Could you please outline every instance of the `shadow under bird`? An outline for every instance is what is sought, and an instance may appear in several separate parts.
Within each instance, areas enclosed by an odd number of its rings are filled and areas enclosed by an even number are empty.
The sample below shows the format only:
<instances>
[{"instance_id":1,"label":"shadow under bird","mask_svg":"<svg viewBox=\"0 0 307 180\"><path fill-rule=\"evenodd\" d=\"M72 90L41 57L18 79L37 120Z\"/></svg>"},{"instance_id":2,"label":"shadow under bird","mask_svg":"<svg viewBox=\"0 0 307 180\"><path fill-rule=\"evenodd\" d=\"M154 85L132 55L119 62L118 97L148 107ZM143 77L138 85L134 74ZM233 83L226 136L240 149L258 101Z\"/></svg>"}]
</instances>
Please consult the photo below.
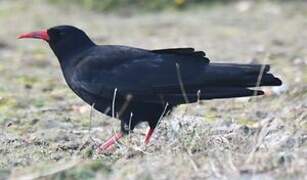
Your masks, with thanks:
<instances>
[{"instance_id":1,"label":"shadow under bird","mask_svg":"<svg viewBox=\"0 0 307 180\"><path fill-rule=\"evenodd\" d=\"M109 139L98 148L99 151L107 150L119 139L133 130L135 126L141 122L148 122L149 128L144 143L148 143L160 118L177 105L209 99L243 97L257 95L263 95L264 91L251 89L260 86L277 86L282 84L281 80L273 76L269 71L270 65L251 64L211 63L203 51L196 51L192 48L178 48L150 50L125 46L113 45L97 45L87 36L85 32L73 26L64 25L62 26L56 26L45 30L22 34L18 38L38 38L46 41L49 45L58 59L65 79L69 87L82 99L97 110L110 116L114 116L121 120L121 130Z\"/></svg>"}]
</instances>

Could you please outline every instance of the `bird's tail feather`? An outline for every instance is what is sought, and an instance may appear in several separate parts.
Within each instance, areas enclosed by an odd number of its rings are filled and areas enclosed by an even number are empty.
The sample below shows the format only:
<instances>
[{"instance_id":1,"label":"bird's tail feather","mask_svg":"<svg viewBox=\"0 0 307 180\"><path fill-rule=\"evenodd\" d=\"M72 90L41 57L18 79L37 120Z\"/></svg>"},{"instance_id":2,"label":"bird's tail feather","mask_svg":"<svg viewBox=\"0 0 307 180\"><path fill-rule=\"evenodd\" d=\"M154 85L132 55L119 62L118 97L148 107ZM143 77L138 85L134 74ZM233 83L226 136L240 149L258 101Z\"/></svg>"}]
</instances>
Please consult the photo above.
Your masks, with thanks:
<instances>
[{"instance_id":1,"label":"bird's tail feather","mask_svg":"<svg viewBox=\"0 0 307 180\"><path fill-rule=\"evenodd\" d=\"M212 63L206 68L206 74L211 74L210 79L204 75L204 79L203 81L205 86L226 87L246 87L267 86L277 86L282 84L281 80L275 77L270 73L269 74L270 67L269 65L239 64Z\"/></svg>"},{"instance_id":2,"label":"bird's tail feather","mask_svg":"<svg viewBox=\"0 0 307 180\"><path fill-rule=\"evenodd\" d=\"M185 91L177 94L170 94L166 95L165 99L175 104L179 104L185 101L194 102L200 99L230 98L237 97L244 97L256 95L262 95L265 93L262 91L257 89L257 87L264 86L277 86L282 84L281 79L274 77L270 72L269 74L270 66L268 65L257 65L235 64L215 63L211 63L205 70L203 77L202 83L195 86L185 86ZM198 95L197 92L201 92Z\"/></svg>"},{"instance_id":3,"label":"bird's tail feather","mask_svg":"<svg viewBox=\"0 0 307 180\"><path fill-rule=\"evenodd\" d=\"M281 80L275 77L269 72L271 66L267 65L251 65L216 63L211 63L206 66L202 73L197 75L199 77L195 77L195 82L191 81L190 77L186 79L183 77L178 85L170 86L158 86L153 87L154 96L150 95L140 99L144 100L145 98L148 103L159 103L162 101L167 102L172 105L194 102L198 100L207 99L226 98L243 97L258 95L262 95L265 93L257 88L261 86L277 86L282 84Z\"/></svg>"}]
</instances>

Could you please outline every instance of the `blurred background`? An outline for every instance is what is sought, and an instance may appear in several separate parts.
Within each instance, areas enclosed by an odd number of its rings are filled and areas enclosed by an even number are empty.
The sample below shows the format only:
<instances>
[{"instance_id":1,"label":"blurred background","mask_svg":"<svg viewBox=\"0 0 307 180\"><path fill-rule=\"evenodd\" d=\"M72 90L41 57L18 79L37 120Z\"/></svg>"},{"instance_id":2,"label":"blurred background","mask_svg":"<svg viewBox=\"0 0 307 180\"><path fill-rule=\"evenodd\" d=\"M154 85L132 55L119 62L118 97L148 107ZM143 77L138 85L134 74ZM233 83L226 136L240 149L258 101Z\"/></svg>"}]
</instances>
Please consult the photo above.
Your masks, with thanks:
<instances>
[{"instance_id":1,"label":"blurred background","mask_svg":"<svg viewBox=\"0 0 307 180\"><path fill-rule=\"evenodd\" d=\"M138 0L0 0L0 172L0 179L31 179L35 178L56 179L247 179L306 179L307 157L307 23L307 3L303 0L273 0L154 0L150 1ZM146 126L142 125L136 129L134 134L120 142L112 153L97 155L94 148L119 128L119 122L96 112L90 117L90 107L72 93L65 83L56 58L46 42L35 40L16 40L20 33L43 29L62 24L74 25L82 29L98 44L118 44L150 49L178 47L191 47L205 51L212 62L258 63L271 64L271 71L283 80L284 86L264 89L267 95L261 97L211 101L179 106L171 115L163 119L149 146L144 146L143 141Z\"/></svg>"}]
</instances>

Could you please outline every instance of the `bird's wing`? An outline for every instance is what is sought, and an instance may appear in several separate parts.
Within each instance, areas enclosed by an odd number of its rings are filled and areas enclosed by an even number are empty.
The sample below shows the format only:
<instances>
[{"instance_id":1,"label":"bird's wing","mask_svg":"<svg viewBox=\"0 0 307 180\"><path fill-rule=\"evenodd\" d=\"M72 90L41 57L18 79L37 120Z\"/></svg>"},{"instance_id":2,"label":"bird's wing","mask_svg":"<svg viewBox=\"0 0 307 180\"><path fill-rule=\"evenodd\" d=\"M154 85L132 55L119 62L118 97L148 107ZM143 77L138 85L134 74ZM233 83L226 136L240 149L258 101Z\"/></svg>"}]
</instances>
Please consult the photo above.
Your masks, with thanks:
<instances>
[{"instance_id":1,"label":"bird's wing","mask_svg":"<svg viewBox=\"0 0 307 180\"><path fill-rule=\"evenodd\" d=\"M209 64L209 60L206 56L205 52L201 51L195 51L195 49L193 48L170 48L168 49L161 49L151 50L151 52L159 54L169 54L185 56L193 57L201 59L204 61L207 61Z\"/></svg>"},{"instance_id":2,"label":"bird's wing","mask_svg":"<svg viewBox=\"0 0 307 180\"><path fill-rule=\"evenodd\" d=\"M187 90L196 89L200 85L202 81L199 75L204 71L204 67L208 65L208 59L198 52L193 55L194 50L188 49L170 49L149 51L145 50L123 47L119 47L113 48L108 46L99 48L108 48L98 50L86 56L76 67L72 76L72 81L74 85L96 96L107 98L112 98L114 89L117 89L118 96L125 96L129 94L133 96L134 100L139 101L155 103L161 103L161 97L171 96L174 95L176 98L182 91L182 84ZM196 91L193 91L193 96L196 96Z\"/></svg>"}]
</instances>

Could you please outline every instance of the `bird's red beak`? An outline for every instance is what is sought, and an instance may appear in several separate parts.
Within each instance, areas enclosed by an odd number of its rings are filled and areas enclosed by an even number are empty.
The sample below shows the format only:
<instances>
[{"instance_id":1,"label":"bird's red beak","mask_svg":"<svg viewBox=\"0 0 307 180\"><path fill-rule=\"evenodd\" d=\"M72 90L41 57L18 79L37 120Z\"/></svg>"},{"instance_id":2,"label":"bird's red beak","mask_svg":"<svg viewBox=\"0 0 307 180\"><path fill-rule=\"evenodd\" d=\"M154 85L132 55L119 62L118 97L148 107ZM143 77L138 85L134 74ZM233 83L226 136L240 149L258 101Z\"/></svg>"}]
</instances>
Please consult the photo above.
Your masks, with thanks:
<instances>
[{"instance_id":1,"label":"bird's red beak","mask_svg":"<svg viewBox=\"0 0 307 180\"><path fill-rule=\"evenodd\" d=\"M47 30L41 30L43 31L38 31L27 33L22 34L18 36L18 39L27 38L31 38L42 39L46 41L49 41L50 39L49 34L48 36Z\"/></svg>"}]
</instances>

